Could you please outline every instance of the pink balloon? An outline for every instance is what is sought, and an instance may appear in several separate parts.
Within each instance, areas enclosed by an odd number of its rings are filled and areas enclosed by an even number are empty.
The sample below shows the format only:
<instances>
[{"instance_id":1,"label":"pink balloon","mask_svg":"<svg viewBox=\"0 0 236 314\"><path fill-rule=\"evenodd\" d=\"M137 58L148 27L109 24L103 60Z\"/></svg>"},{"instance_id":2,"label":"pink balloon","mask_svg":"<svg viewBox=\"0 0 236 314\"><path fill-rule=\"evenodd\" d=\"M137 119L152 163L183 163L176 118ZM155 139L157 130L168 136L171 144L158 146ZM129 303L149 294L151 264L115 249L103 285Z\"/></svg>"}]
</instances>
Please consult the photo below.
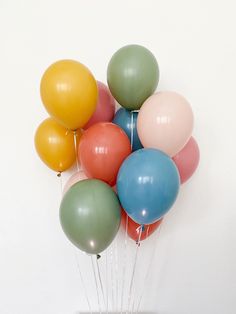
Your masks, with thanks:
<instances>
[{"instance_id":1,"label":"pink balloon","mask_svg":"<svg viewBox=\"0 0 236 314\"><path fill-rule=\"evenodd\" d=\"M137 130L141 142L144 147L159 149L172 157L181 150L190 138L193 128L193 113L190 105L184 97L174 92L159 92L149 97L142 106L138 115L137 124Z\"/></svg>"},{"instance_id":2,"label":"pink balloon","mask_svg":"<svg viewBox=\"0 0 236 314\"><path fill-rule=\"evenodd\" d=\"M200 153L198 145L196 141L193 137L191 137L187 144L184 147L178 154L173 157L173 161L174 161L179 171L181 183L183 184L185 182L191 177L197 168L199 163L200 157Z\"/></svg>"},{"instance_id":3,"label":"pink balloon","mask_svg":"<svg viewBox=\"0 0 236 314\"><path fill-rule=\"evenodd\" d=\"M69 178L64 187L63 191L63 195L68 191L71 186L78 182L83 180L88 179L88 178L82 170L79 171L75 173Z\"/></svg>"},{"instance_id":4,"label":"pink balloon","mask_svg":"<svg viewBox=\"0 0 236 314\"><path fill-rule=\"evenodd\" d=\"M97 81L98 89L98 99L96 109L94 113L90 119L84 127L84 129L86 129L98 122L111 122L113 119L115 111L115 101L109 90L107 86L101 82Z\"/></svg>"}]
</instances>

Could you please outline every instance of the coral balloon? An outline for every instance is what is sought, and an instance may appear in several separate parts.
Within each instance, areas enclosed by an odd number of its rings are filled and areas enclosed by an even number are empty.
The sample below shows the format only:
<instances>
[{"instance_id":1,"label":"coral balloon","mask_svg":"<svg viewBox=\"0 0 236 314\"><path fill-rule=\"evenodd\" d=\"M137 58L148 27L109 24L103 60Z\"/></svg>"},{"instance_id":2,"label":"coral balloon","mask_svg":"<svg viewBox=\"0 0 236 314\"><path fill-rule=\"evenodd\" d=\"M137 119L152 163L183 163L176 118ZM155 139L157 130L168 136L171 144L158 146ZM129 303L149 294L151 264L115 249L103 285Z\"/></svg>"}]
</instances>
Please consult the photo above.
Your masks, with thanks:
<instances>
[{"instance_id":1,"label":"coral balloon","mask_svg":"<svg viewBox=\"0 0 236 314\"><path fill-rule=\"evenodd\" d=\"M35 146L38 154L42 161L50 168L56 171L61 172L66 170L72 166L76 160L76 156L74 142L74 135L72 131L70 131L61 125L56 122L53 118L48 118L41 123L38 128L35 135ZM77 145L79 141L82 134L80 130L76 130L77 140Z\"/></svg>"},{"instance_id":2,"label":"coral balloon","mask_svg":"<svg viewBox=\"0 0 236 314\"><path fill-rule=\"evenodd\" d=\"M139 240L139 236L140 236L140 241L144 240L154 233L155 231L160 225L162 221L162 219L161 219L154 223L149 225L143 225L143 226L135 222L128 216L124 210L122 210L121 223L124 229L126 230L126 224L127 226L127 232L130 238L137 242ZM142 227L141 236L140 235L140 227L141 229ZM128 222L127 220L128 218Z\"/></svg>"},{"instance_id":3,"label":"coral balloon","mask_svg":"<svg viewBox=\"0 0 236 314\"><path fill-rule=\"evenodd\" d=\"M42 101L46 109L50 115L67 128L74 130L83 127L88 121L96 109L97 95L98 93L97 84L91 72L82 64L73 60L62 60L53 64L47 69L43 75L40 88Z\"/></svg>"},{"instance_id":4,"label":"coral balloon","mask_svg":"<svg viewBox=\"0 0 236 314\"><path fill-rule=\"evenodd\" d=\"M78 171L71 176L66 183L63 190L63 194L64 194L68 191L71 186L78 182L89 178L85 175L84 171L80 170L81 171Z\"/></svg>"},{"instance_id":5,"label":"coral balloon","mask_svg":"<svg viewBox=\"0 0 236 314\"><path fill-rule=\"evenodd\" d=\"M187 144L184 147L179 153L172 158L176 165L179 171L181 183L183 183L187 181L193 174L197 168L199 163L200 157L200 153L198 145L196 141L193 137L191 137Z\"/></svg>"},{"instance_id":6,"label":"coral balloon","mask_svg":"<svg viewBox=\"0 0 236 314\"><path fill-rule=\"evenodd\" d=\"M140 110L137 122L137 129L140 140L144 147L151 148L155 148L161 150L172 157L180 151L190 138L193 128L193 113L191 107L185 98L174 92L160 92L151 96L145 101Z\"/></svg>"},{"instance_id":7,"label":"coral balloon","mask_svg":"<svg viewBox=\"0 0 236 314\"><path fill-rule=\"evenodd\" d=\"M98 98L95 112L94 113L88 122L83 128L86 129L93 125L94 124L100 122L111 122L114 116L115 110L115 100L111 94L107 86L101 82L97 81L98 89Z\"/></svg>"},{"instance_id":8,"label":"coral balloon","mask_svg":"<svg viewBox=\"0 0 236 314\"><path fill-rule=\"evenodd\" d=\"M115 184L116 180L117 174L121 165L124 160L131 152L131 147L130 142L127 136L123 130L116 125L112 123L107 122L103 123L101 122L94 125L85 131L81 139L79 147L79 158L83 169L85 173L88 177L102 180L112 186Z\"/></svg>"},{"instance_id":9,"label":"coral balloon","mask_svg":"<svg viewBox=\"0 0 236 314\"><path fill-rule=\"evenodd\" d=\"M159 68L155 56L145 47L138 45L128 45L121 48L112 56L107 69L107 81L112 94L121 106L129 110L136 110L140 108L143 103L156 89L159 79Z\"/></svg>"}]
</instances>

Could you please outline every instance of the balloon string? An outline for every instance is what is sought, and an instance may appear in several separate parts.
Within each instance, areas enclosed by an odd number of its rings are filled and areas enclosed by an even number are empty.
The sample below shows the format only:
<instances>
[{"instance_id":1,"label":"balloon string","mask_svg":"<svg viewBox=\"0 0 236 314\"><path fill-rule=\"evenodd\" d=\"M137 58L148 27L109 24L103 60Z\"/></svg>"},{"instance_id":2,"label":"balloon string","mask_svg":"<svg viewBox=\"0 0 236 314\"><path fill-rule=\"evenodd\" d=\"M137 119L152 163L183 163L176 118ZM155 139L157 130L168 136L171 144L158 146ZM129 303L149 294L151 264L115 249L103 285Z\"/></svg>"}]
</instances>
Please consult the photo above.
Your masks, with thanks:
<instances>
[{"instance_id":1,"label":"balloon string","mask_svg":"<svg viewBox=\"0 0 236 314\"><path fill-rule=\"evenodd\" d=\"M131 151L133 149L133 145L134 133L134 122L133 111L131 111Z\"/></svg>"},{"instance_id":2,"label":"balloon string","mask_svg":"<svg viewBox=\"0 0 236 314\"><path fill-rule=\"evenodd\" d=\"M75 151L76 163L77 171L79 171L79 167L80 169L79 164L78 156L77 145L77 131L73 131L74 137L74 145Z\"/></svg>"},{"instance_id":3,"label":"balloon string","mask_svg":"<svg viewBox=\"0 0 236 314\"><path fill-rule=\"evenodd\" d=\"M111 284L112 300L112 311L114 311L114 283L113 268L113 245L112 243L110 256L111 264Z\"/></svg>"},{"instance_id":4,"label":"balloon string","mask_svg":"<svg viewBox=\"0 0 236 314\"><path fill-rule=\"evenodd\" d=\"M107 291L106 296L106 313L108 313L108 304L109 306L108 301L109 292L108 281L108 250L106 250L106 293Z\"/></svg>"},{"instance_id":5,"label":"balloon string","mask_svg":"<svg viewBox=\"0 0 236 314\"><path fill-rule=\"evenodd\" d=\"M130 284L128 298L128 302L126 314L127 312L128 314L130 305L132 293L133 288L134 278L137 262L139 249L140 245L140 242L142 231L143 226L141 225L139 228L139 234L137 244L135 255L133 267L133 271L132 272Z\"/></svg>"},{"instance_id":6,"label":"balloon string","mask_svg":"<svg viewBox=\"0 0 236 314\"><path fill-rule=\"evenodd\" d=\"M99 265L98 258L96 258L96 263L98 275L100 285L102 293L103 300L104 304L105 307L106 305L105 296L104 291L103 284L101 276L100 268Z\"/></svg>"},{"instance_id":7,"label":"balloon string","mask_svg":"<svg viewBox=\"0 0 236 314\"><path fill-rule=\"evenodd\" d=\"M139 299L136 311L135 313L137 314L139 310L141 303L141 302L143 298L146 287L147 282L150 272L151 268L154 258L156 251L157 244L161 231L161 229L163 221L162 222L160 226L159 226L155 241L154 246L154 250L153 248L152 252L148 266L144 280L142 287L144 287L143 288L139 297Z\"/></svg>"},{"instance_id":8,"label":"balloon string","mask_svg":"<svg viewBox=\"0 0 236 314\"><path fill-rule=\"evenodd\" d=\"M117 244L118 239L116 236L115 243L115 250L114 254L115 260L115 265L116 281L116 285L115 289L116 291L115 300L115 307L117 310L118 312L118 242Z\"/></svg>"},{"instance_id":9,"label":"balloon string","mask_svg":"<svg viewBox=\"0 0 236 314\"><path fill-rule=\"evenodd\" d=\"M100 299L99 295L98 284L96 274L94 263L93 259L93 255L91 255L91 260L92 266L94 277L96 289L97 297L97 299L99 311L100 314L102 313L101 308Z\"/></svg>"},{"instance_id":10,"label":"balloon string","mask_svg":"<svg viewBox=\"0 0 236 314\"><path fill-rule=\"evenodd\" d=\"M81 269L78 258L77 259L76 250L75 252L75 256L77 267L78 268L81 281L84 292L85 299L86 299L90 314L92 314L93 313L91 307L89 300L87 291L85 283L83 277L81 270Z\"/></svg>"},{"instance_id":11,"label":"balloon string","mask_svg":"<svg viewBox=\"0 0 236 314\"><path fill-rule=\"evenodd\" d=\"M62 195L63 197L63 186L62 177L62 173L60 172L58 172L57 177L59 178L60 182L61 197Z\"/></svg>"},{"instance_id":12,"label":"balloon string","mask_svg":"<svg viewBox=\"0 0 236 314\"><path fill-rule=\"evenodd\" d=\"M124 250L123 266L122 275L122 280L121 297L121 306L120 313L122 314L123 312L123 307L124 291L124 287L126 271L127 257L127 252L128 228L128 215L126 215L126 220L125 233Z\"/></svg>"}]
</instances>

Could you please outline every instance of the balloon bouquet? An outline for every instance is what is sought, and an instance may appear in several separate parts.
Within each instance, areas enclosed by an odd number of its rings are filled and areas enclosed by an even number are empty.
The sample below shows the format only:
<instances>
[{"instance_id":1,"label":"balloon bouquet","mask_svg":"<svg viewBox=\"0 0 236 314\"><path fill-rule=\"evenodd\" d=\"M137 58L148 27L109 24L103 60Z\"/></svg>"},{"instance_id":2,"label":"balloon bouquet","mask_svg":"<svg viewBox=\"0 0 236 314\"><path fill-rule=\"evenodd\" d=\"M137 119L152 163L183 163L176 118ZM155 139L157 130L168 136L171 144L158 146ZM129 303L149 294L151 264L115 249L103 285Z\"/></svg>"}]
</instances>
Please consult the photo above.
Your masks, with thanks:
<instances>
[{"instance_id":1,"label":"balloon bouquet","mask_svg":"<svg viewBox=\"0 0 236 314\"><path fill-rule=\"evenodd\" d=\"M39 125L35 135L35 144L37 152L44 163L59 174L68 169L76 162L81 165L65 185L60 208L60 221L65 234L73 244L86 253L98 255L106 249L114 239L121 225L129 236L138 243L148 237L159 227L164 216L173 205L179 192L180 184L188 180L197 168L199 160L199 150L196 140L191 136L193 128L193 115L191 107L184 97L174 92L167 91L154 93L159 82L159 67L154 55L145 47L137 45L129 45L120 49L112 56L107 69L107 80L109 88L101 82L97 82L89 70L79 62L71 60L62 60L51 65L42 76L40 89L42 101L50 116ZM120 104L121 108L115 113L115 100Z\"/></svg>"}]
</instances>

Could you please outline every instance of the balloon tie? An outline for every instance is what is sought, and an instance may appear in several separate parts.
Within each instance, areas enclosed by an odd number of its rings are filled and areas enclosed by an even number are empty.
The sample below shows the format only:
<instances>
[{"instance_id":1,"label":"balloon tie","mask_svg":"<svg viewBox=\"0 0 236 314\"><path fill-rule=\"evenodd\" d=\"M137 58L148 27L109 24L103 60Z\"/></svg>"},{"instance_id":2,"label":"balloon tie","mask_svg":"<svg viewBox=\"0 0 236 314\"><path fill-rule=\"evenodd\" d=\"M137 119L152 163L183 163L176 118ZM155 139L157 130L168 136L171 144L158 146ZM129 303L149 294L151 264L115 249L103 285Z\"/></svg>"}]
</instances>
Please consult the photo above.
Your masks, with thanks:
<instances>
[{"instance_id":1,"label":"balloon tie","mask_svg":"<svg viewBox=\"0 0 236 314\"><path fill-rule=\"evenodd\" d=\"M123 312L123 307L124 291L124 287L126 271L127 258L127 254L128 234L128 219L129 219L128 215L126 215L126 219L125 232L124 251L124 255L123 258L124 264L123 262L122 279L121 298L121 308L120 313L122 314Z\"/></svg>"},{"instance_id":2,"label":"balloon tie","mask_svg":"<svg viewBox=\"0 0 236 314\"><path fill-rule=\"evenodd\" d=\"M133 286L134 281L134 277L136 269L137 262L139 249L140 245L140 241L142 232L142 226L144 225L140 225L138 229L139 229L139 234L138 241L136 249L134 261L132 274L131 277L130 285L129 289L128 300L128 304L126 313L130 312L129 311L131 301Z\"/></svg>"}]
</instances>

